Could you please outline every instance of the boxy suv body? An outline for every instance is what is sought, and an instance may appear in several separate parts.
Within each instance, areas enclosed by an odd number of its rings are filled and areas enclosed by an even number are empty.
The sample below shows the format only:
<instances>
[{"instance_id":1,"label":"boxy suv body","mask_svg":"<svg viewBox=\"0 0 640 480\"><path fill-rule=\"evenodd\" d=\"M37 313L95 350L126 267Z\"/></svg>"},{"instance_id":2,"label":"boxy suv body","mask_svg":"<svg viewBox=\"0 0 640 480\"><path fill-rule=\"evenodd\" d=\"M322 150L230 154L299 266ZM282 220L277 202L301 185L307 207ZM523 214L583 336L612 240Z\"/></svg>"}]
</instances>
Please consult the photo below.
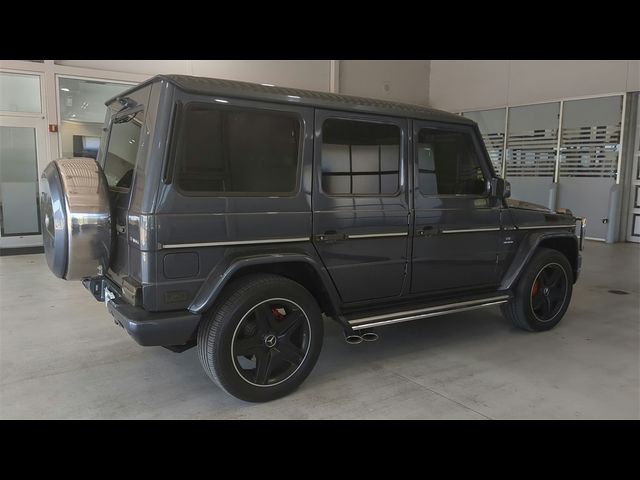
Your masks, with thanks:
<instances>
[{"instance_id":1,"label":"boxy suv body","mask_svg":"<svg viewBox=\"0 0 640 480\"><path fill-rule=\"evenodd\" d=\"M223 390L248 401L266 401L289 393L307 377L317 360L323 340L323 315L340 323L350 344L377 338L374 327L499 304L505 315L520 328L536 331L552 328L565 314L580 267L584 222L576 236L576 219L568 210L556 211L509 199L508 183L496 176L475 123L463 117L414 105L214 79L162 74L110 100L98 160L75 158L54 160L43 173L42 215L47 263L56 276L81 281L139 344L163 346L178 352L197 345L204 370Z\"/></svg>"}]
</instances>

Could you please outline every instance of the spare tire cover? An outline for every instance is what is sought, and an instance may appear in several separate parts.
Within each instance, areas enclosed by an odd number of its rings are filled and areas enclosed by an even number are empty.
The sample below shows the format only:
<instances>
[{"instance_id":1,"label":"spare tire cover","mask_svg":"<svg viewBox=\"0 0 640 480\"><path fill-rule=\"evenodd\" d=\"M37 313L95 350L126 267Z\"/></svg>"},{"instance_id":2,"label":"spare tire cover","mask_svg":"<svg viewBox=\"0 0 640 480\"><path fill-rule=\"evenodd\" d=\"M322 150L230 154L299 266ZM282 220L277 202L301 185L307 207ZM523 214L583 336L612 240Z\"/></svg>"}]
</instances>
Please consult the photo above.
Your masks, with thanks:
<instances>
[{"instance_id":1,"label":"spare tire cover","mask_svg":"<svg viewBox=\"0 0 640 480\"><path fill-rule=\"evenodd\" d=\"M44 248L48 266L57 277L69 280L77 280L104 272L108 268L113 236L111 213L107 181L101 168L93 158L70 158L54 160L47 166L42 175L43 181L41 199L42 225Z\"/></svg>"}]
</instances>

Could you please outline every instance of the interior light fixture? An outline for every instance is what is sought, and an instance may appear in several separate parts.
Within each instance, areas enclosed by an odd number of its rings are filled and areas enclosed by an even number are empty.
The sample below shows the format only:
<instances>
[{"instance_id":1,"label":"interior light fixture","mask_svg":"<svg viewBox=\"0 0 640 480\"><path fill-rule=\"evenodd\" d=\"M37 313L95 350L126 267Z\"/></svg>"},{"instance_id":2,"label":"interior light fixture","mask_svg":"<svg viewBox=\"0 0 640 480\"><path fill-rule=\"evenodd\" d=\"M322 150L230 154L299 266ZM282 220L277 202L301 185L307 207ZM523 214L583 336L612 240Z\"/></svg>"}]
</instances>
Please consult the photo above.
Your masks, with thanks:
<instances>
[{"instance_id":1,"label":"interior light fixture","mask_svg":"<svg viewBox=\"0 0 640 480\"><path fill-rule=\"evenodd\" d=\"M60 91L70 92L69 88L63 87L59 89L62 90Z\"/></svg>"},{"instance_id":2,"label":"interior light fixture","mask_svg":"<svg viewBox=\"0 0 640 480\"><path fill-rule=\"evenodd\" d=\"M230 103L226 100L220 99L215 99L216 102L223 103Z\"/></svg>"}]
</instances>

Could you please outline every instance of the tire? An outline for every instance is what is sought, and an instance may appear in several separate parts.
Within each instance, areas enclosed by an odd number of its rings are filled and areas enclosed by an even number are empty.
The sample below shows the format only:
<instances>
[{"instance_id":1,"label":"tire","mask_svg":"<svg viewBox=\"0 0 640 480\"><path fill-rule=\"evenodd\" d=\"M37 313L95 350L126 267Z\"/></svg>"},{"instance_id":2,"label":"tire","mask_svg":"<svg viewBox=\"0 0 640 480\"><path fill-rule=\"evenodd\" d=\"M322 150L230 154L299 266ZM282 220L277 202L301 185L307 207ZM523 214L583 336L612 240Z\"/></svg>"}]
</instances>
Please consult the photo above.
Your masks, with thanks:
<instances>
[{"instance_id":1,"label":"tire","mask_svg":"<svg viewBox=\"0 0 640 480\"><path fill-rule=\"evenodd\" d=\"M551 329L560 322L570 304L573 282L573 272L570 263L562 253L556 250L545 248L541 248L535 253L519 279L514 292L514 298L506 304L501 306L503 315L519 328L530 331L543 331Z\"/></svg>"},{"instance_id":2,"label":"tire","mask_svg":"<svg viewBox=\"0 0 640 480\"><path fill-rule=\"evenodd\" d=\"M55 160L48 164L42 175L40 203L44 253L48 266L55 276L68 280L77 280L96 275L100 268L106 272L110 262L115 231L112 224L109 189L107 180L101 166L93 158L64 158Z\"/></svg>"},{"instance_id":3,"label":"tire","mask_svg":"<svg viewBox=\"0 0 640 480\"><path fill-rule=\"evenodd\" d=\"M295 390L313 370L321 349L323 338L323 326L320 308L312 295L298 283L280 276L269 274L251 274L234 281L226 287L216 305L199 326L197 340L200 361L207 375L228 394L249 402L265 402L285 396Z\"/></svg>"}]
</instances>

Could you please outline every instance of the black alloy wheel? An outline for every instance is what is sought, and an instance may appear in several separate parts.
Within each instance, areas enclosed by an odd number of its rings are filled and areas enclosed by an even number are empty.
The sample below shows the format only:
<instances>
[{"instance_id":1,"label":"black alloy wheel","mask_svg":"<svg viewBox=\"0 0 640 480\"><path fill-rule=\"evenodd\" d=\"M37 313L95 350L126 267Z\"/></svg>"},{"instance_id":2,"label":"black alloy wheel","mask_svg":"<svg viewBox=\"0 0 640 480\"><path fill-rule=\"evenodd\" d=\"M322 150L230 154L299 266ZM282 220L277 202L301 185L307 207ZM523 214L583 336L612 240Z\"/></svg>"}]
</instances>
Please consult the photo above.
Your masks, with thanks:
<instances>
[{"instance_id":1,"label":"black alloy wheel","mask_svg":"<svg viewBox=\"0 0 640 480\"><path fill-rule=\"evenodd\" d=\"M242 400L253 402L265 402L287 395L299 387L311 372L319 356L323 341L323 326L322 313L316 299L300 284L290 279L272 274L250 274L232 281L220 295L215 305L207 314L199 326L197 338L200 361L207 375L226 392Z\"/></svg>"},{"instance_id":2,"label":"black alloy wheel","mask_svg":"<svg viewBox=\"0 0 640 480\"><path fill-rule=\"evenodd\" d=\"M539 321L543 322L547 322L553 319L564 305L568 287L568 282L567 275L562 266L557 263L551 263L544 266L537 275L532 285L530 297L532 312Z\"/></svg>"},{"instance_id":3,"label":"black alloy wheel","mask_svg":"<svg viewBox=\"0 0 640 480\"><path fill-rule=\"evenodd\" d=\"M539 248L525 267L513 291L513 297L508 303L501 305L502 312L516 327L531 331L543 331L551 329L560 322L568 308L572 297L573 278L573 271L572 266L566 256L558 250L547 248Z\"/></svg>"},{"instance_id":4,"label":"black alloy wheel","mask_svg":"<svg viewBox=\"0 0 640 480\"><path fill-rule=\"evenodd\" d=\"M269 386L278 384L290 378L301 366L309 350L311 330L309 321L304 311L293 301L281 298L273 298L261 302L247 312L236 328L232 343L232 355L235 368L242 378L254 386Z\"/></svg>"}]
</instances>

